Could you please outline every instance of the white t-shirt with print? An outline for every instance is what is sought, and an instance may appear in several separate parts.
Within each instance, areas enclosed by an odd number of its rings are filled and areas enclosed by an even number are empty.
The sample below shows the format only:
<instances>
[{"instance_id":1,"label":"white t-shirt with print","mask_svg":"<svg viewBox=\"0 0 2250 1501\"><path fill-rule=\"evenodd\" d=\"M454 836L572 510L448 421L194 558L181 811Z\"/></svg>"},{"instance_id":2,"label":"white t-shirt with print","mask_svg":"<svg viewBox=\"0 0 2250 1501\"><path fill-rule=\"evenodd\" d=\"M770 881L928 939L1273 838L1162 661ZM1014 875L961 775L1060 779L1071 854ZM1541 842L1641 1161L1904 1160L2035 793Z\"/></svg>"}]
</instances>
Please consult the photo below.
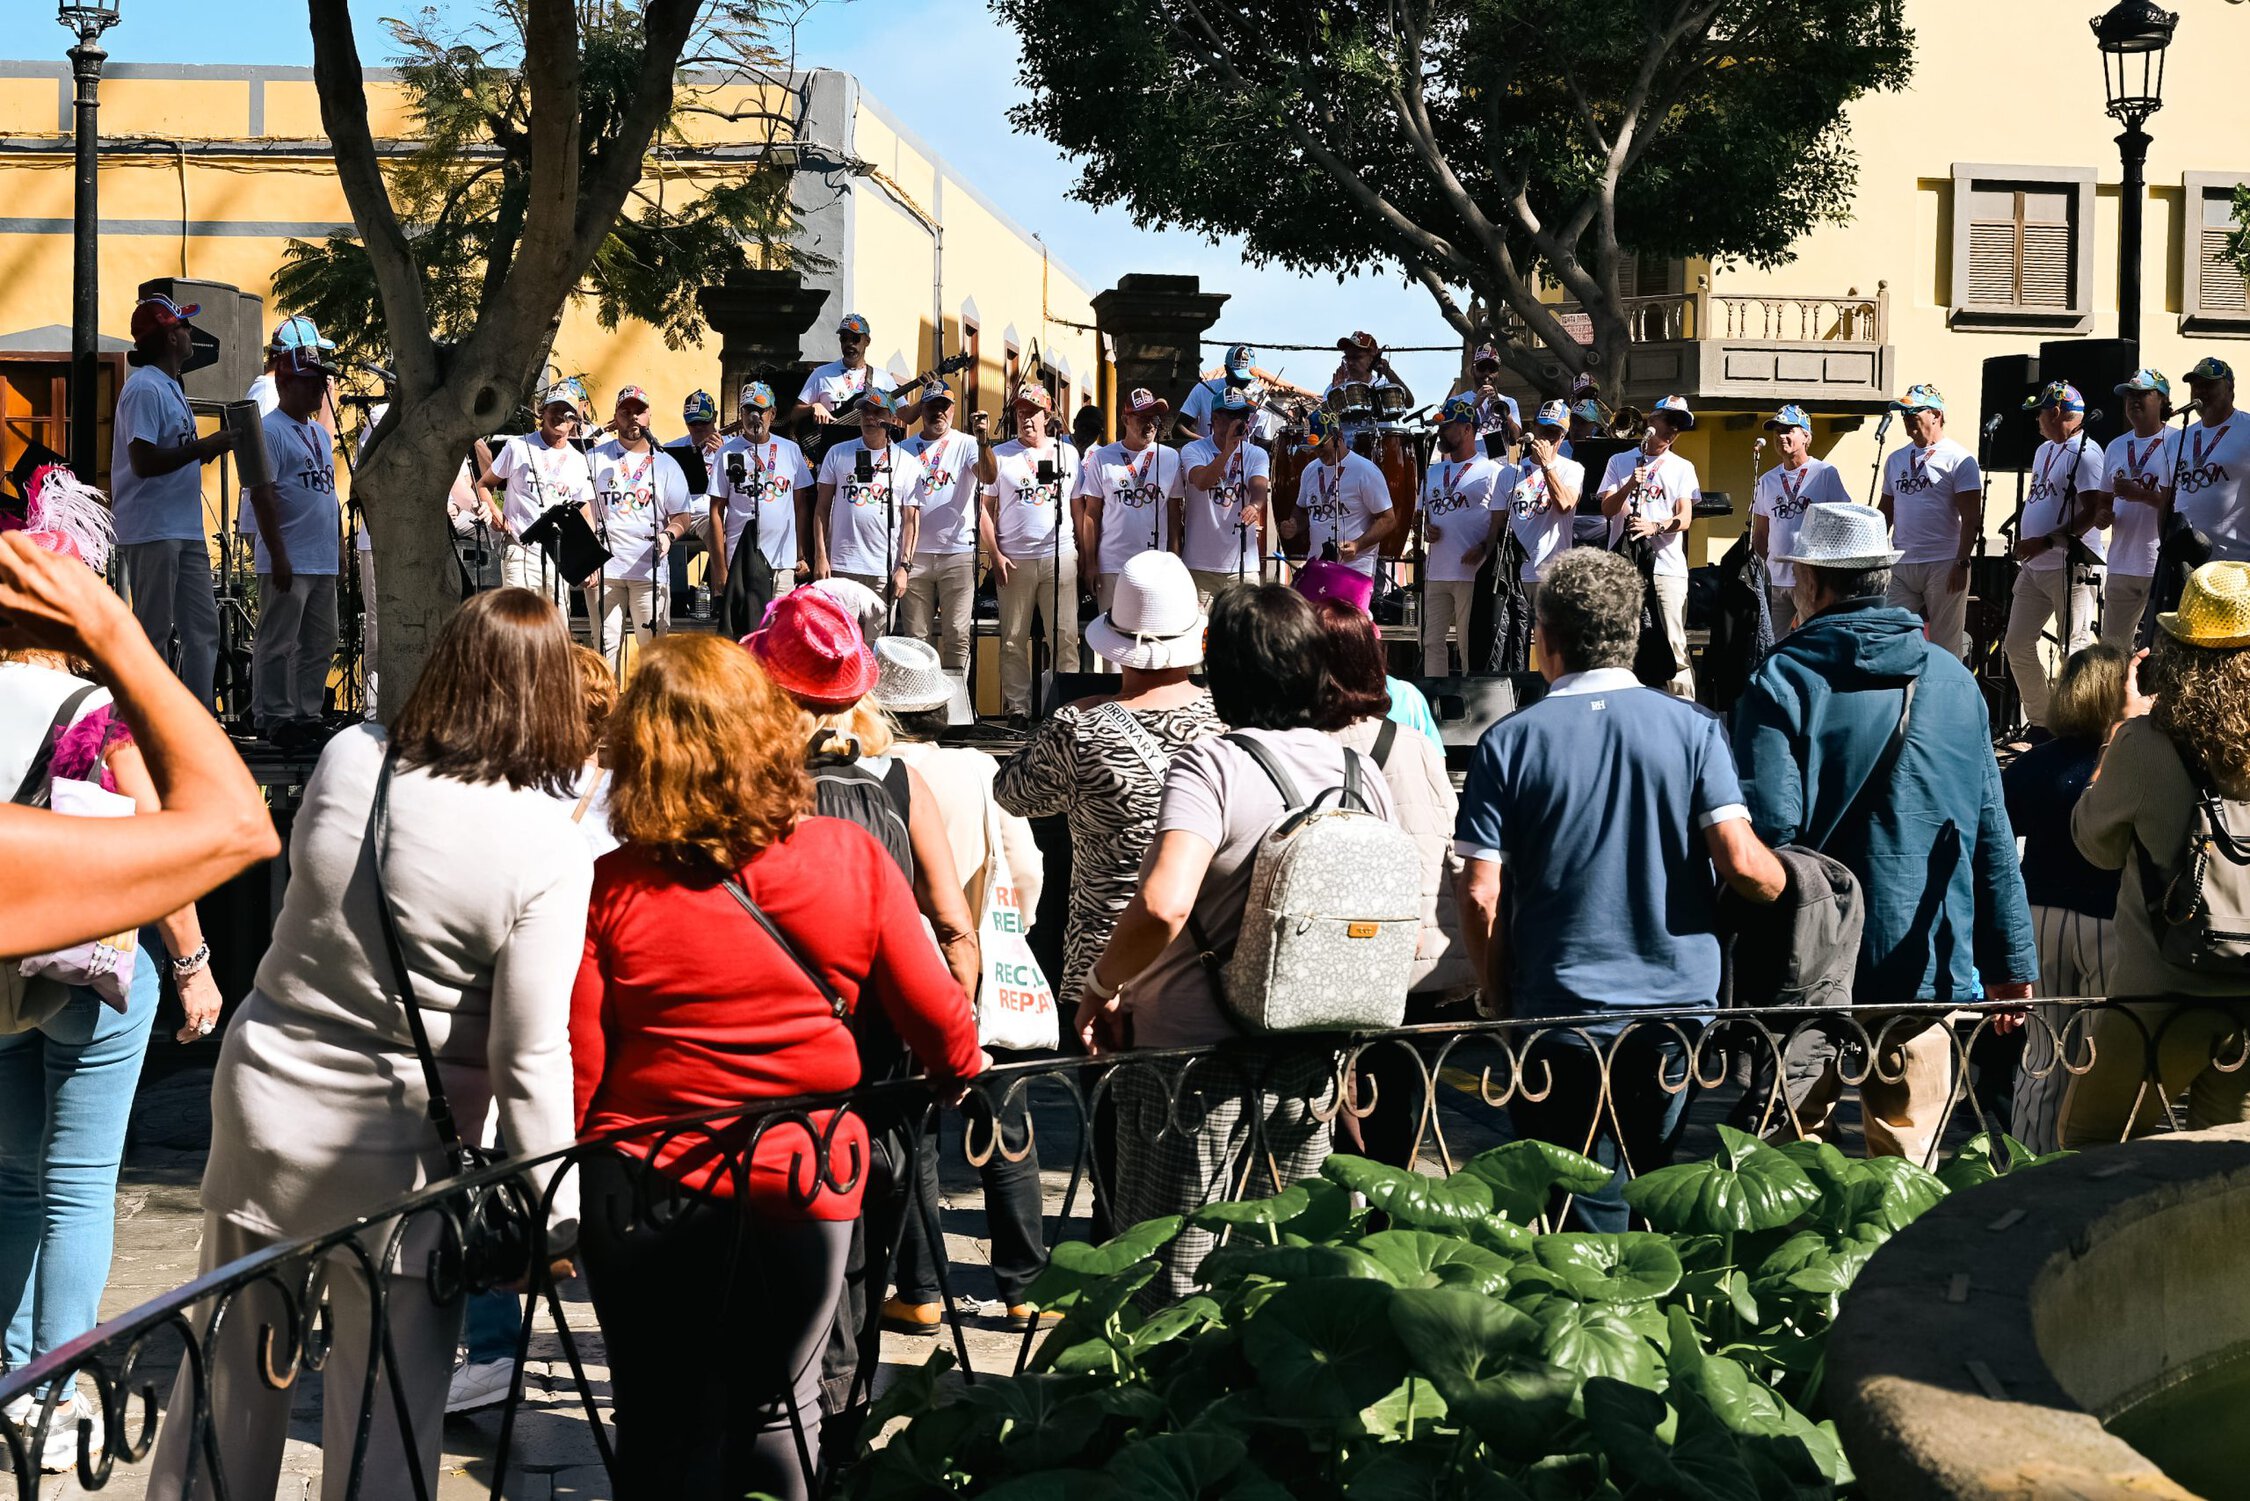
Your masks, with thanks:
<instances>
[{"instance_id":1,"label":"white t-shirt with print","mask_svg":"<svg viewBox=\"0 0 2250 1501\"><path fill-rule=\"evenodd\" d=\"M683 472L672 456L651 444L646 453L627 452L620 441L613 439L594 448L588 458L597 495L596 515L612 557L603 566L603 577L615 580L649 579L658 533L675 515L692 514L695 504Z\"/></svg>"},{"instance_id":2,"label":"white t-shirt with print","mask_svg":"<svg viewBox=\"0 0 2250 1501\"><path fill-rule=\"evenodd\" d=\"M1517 467L1479 454L1465 461L1433 459L1429 467L1420 504L1426 519L1425 571L1430 580L1448 582L1473 580L1478 570L1465 562L1466 552L1489 538L1494 507L1504 504L1518 482Z\"/></svg>"},{"instance_id":3,"label":"white t-shirt with print","mask_svg":"<svg viewBox=\"0 0 2250 1501\"><path fill-rule=\"evenodd\" d=\"M809 374L798 399L804 403L822 402L835 414L848 399L871 388L887 392L896 388L896 382L889 372L870 363L855 370L847 368L840 359L817 367Z\"/></svg>"},{"instance_id":4,"label":"white t-shirt with print","mask_svg":"<svg viewBox=\"0 0 2250 1501\"><path fill-rule=\"evenodd\" d=\"M340 523L331 440L324 427L293 418L278 408L263 418L263 435L273 486L278 525L293 575L332 576L340 571ZM253 529L255 570L262 575L273 572L273 561L262 529Z\"/></svg>"},{"instance_id":5,"label":"white t-shirt with print","mask_svg":"<svg viewBox=\"0 0 2250 1501\"><path fill-rule=\"evenodd\" d=\"M1120 572L1127 560L1143 551L1170 546L1169 502L1184 495L1184 468L1180 451L1154 442L1135 452L1119 440L1095 449L1082 464L1078 476L1078 494L1102 499L1101 535L1097 540L1097 570L1108 575Z\"/></svg>"},{"instance_id":6,"label":"white t-shirt with print","mask_svg":"<svg viewBox=\"0 0 2250 1501\"><path fill-rule=\"evenodd\" d=\"M591 502L595 492L588 456L567 441L558 447L550 447L535 433L508 438L493 461L492 472L506 487L502 513L509 533L517 538L555 504Z\"/></svg>"},{"instance_id":7,"label":"white t-shirt with print","mask_svg":"<svg viewBox=\"0 0 2250 1501\"><path fill-rule=\"evenodd\" d=\"M724 504L726 554L730 563L755 509L758 519L760 552L777 567L792 567L803 551L797 535L795 492L813 486L813 474L800 446L788 438L771 435L765 443L753 445L741 434L728 437L711 460L710 496ZM729 454L743 454L744 484L737 490L727 472Z\"/></svg>"},{"instance_id":8,"label":"white t-shirt with print","mask_svg":"<svg viewBox=\"0 0 2250 1501\"><path fill-rule=\"evenodd\" d=\"M2098 502L2094 496L2104 485L2103 449L2083 432L2063 443L2043 442L2034 457L2022 520L2018 532L2019 540L2047 537L2057 532L2069 518L2083 518ZM2059 536L2054 545L2025 560L2022 566L2028 572L2052 572L2065 567L2067 550ZM2090 527L2083 535L2084 544L2098 559L2105 554L2102 530Z\"/></svg>"},{"instance_id":9,"label":"white t-shirt with print","mask_svg":"<svg viewBox=\"0 0 2250 1501\"><path fill-rule=\"evenodd\" d=\"M1250 481L1270 477L1270 461L1264 449L1247 440L1239 445L1213 490L1199 489L1188 476L1217 457L1218 447L1210 438L1199 438L1180 449L1184 500L1183 561L1193 570L1257 578L1261 547L1258 529L1238 525L1243 506L1251 501Z\"/></svg>"},{"instance_id":10,"label":"white t-shirt with print","mask_svg":"<svg viewBox=\"0 0 2250 1501\"><path fill-rule=\"evenodd\" d=\"M2188 426L2184 444L2185 465L2180 476L2174 508L2198 530L2211 536L2215 560L2242 560L2250 557L2250 470L2250 415L2236 409L2214 427L2200 420Z\"/></svg>"},{"instance_id":11,"label":"white t-shirt with print","mask_svg":"<svg viewBox=\"0 0 2250 1501\"><path fill-rule=\"evenodd\" d=\"M1034 451L1015 438L994 447L996 469L995 481L983 489L995 502L995 537L999 550L1013 562L1050 556L1057 546L1056 521L1061 499L1075 494L1080 455L1070 442L1050 436L1045 447ZM1037 483L1037 465L1043 458L1055 466L1056 479L1043 487ZM1065 558L1075 556L1075 538L1067 525L1061 529L1060 552Z\"/></svg>"},{"instance_id":12,"label":"white t-shirt with print","mask_svg":"<svg viewBox=\"0 0 2250 1501\"><path fill-rule=\"evenodd\" d=\"M907 510L921 508L926 498L921 463L895 443L871 452L873 475L865 484L856 479L857 456L867 449L863 439L851 439L832 448L819 466L818 483L834 487L828 510L828 561L831 572L881 577L911 561L900 556L898 544Z\"/></svg>"},{"instance_id":13,"label":"white t-shirt with print","mask_svg":"<svg viewBox=\"0 0 2250 1501\"><path fill-rule=\"evenodd\" d=\"M1768 518L1768 574L1771 585L1790 588L1795 582L1794 565L1775 560L1793 551L1806 511L1812 505L1851 501L1850 495L1839 471L1830 462L1808 456L1804 464L1793 470L1780 463L1759 477L1754 494L1753 515Z\"/></svg>"},{"instance_id":14,"label":"white t-shirt with print","mask_svg":"<svg viewBox=\"0 0 2250 1501\"><path fill-rule=\"evenodd\" d=\"M1624 538L1627 520L1635 516L1654 522L1666 522L1688 514L1701 495L1699 477L1693 463L1670 449L1650 462L1647 480L1615 517L1610 518L1609 539L1613 548ZM1686 577L1685 531L1666 532L1654 538L1653 572L1660 576ZM1612 455L1596 494L1603 495L1631 479L1637 465L1648 458L1645 450L1637 447Z\"/></svg>"},{"instance_id":15,"label":"white t-shirt with print","mask_svg":"<svg viewBox=\"0 0 2250 1501\"><path fill-rule=\"evenodd\" d=\"M1910 443L1893 452L1884 464L1883 493L1892 499L1893 545L1902 552L1901 565L1957 561L1961 557L1958 497L1984 488L1976 457L1962 444L1943 436L1926 450Z\"/></svg>"},{"instance_id":16,"label":"white t-shirt with print","mask_svg":"<svg viewBox=\"0 0 2250 1501\"><path fill-rule=\"evenodd\" d=\"M1364 456L1347 450L1339 467L1332 471L1323 459L1309 461L1300 477L1297 500L1307 532L1307 558L1319 560L1330 541L1339 545L1362 537L1376 517L1392 510L1388 482L1378 465ZM1373 577L1380 549L1373 549L1346 564L1357 571Z\"/></svg>"},{"instance_id":17,"label":"white t-shirt with print","mask_svg":"<svg viewBox=\"0 0 2250 1501\"><path fill-rule=\"evenodd\" d=\"M2112 520L2107 553L2111 573L2139 578L2153 577L2160 545L2160 506L2119 495L2114 487L2120 478L2132 478L2142 485L2163 489L2173 485L2177 458L2182 449L2185 434L2168 425L2152 437L2142 438L2128 432L2111 441L2103 455L2104 476L2103 489L2112 496Z\"/></svg>"},{"instance_id":18,"label":"white t-shirt with print","mask_svg":"<svg viewBox=\"0 0 2250 1501\"><path fill-rule=\"evenodd\" d=\"M130 442L138 439L159 448L175 448L197 437L196 422L180 383L154 365L132 368L119 392L113 422L112 484L116 541L122 545L159 541L195 541L205 536L201 463L191 461L166 474L145 478L133 473L129 457Z\"/></svg>"},{"instance_id":19,"label":"white t-shirt with print","mask_svg":"<svg viewBox=\"0 0 2250 1501\"><path fill-rule=\"evenodd\" d=\"M1510 527L1527 554L1521 573L1522 582L1536 582L1545 566L1561 551L1567 548L1575 513L1554 508L1545 472L1533 463L1522 464L1508 498ZM1581 505L1586 504L1584 466L1573 459L1559 455L1552 466L1558 478L1575 488Z\"/></svg>"},{"instance_id":20,"label":"white t-shirt with print","mask_svg":"<svg viewBox=\"0 0 2250 1501\"><path fill-rule=\"evenodd\" d=\"M981 489L976 473L979 445L973 435L951 429L935 442L917 433L903 441L902 448L922 462L925 471L924 494L915 556L950 556L975 553L977 546L977 497Z\"/></svg>"}]
</instances>

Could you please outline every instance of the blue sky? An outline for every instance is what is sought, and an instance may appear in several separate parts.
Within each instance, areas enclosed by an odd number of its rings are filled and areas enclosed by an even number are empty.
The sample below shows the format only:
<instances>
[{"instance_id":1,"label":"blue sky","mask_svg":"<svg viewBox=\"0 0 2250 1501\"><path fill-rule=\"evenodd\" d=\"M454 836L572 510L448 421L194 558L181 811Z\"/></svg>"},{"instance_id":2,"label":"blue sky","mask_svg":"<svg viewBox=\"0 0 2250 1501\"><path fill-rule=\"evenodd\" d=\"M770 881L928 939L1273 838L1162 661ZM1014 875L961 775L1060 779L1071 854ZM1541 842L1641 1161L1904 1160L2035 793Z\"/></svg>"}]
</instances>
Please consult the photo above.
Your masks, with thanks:
<instances>
[{"instance_id":1,"label":"blue sky","mask_svg":"<svg viewBox=\"0 0 2250 1501\"><path fill-rule=\"evenodd\" d=\"M1213 245L1185 232L1140 232L1120 209L1097 212L1066 197L1077 173L1051 145L1010 131L1005 110L1018 99L1016 38L974 0L821 0L798 25L795 38L797 65L845 68L1018 221L1040 233L1056 254L1097 290L1134 271L1199 274L1206 288L1233 294L1214 336L1270 342L1315 343L1364 327L1391 345L1448 344L1453 339L1425 293L1390 272L1337 281L1247 268L1234 244ZM122 0L123 20L104 41L118 61L306 65L311 61L303 0ZM387 58L380 18L417 9L405 0L359 0L354 8L363 59L374 66ZM1457 355L1400 356L1395 362L1423 402L1440 398L1458 365ZM1309 385L1319 385L1333 367L1333 355L1269 353L1261 346L1261 362ZM19 29L15 46L62 52L66 40L59 27ZM478 7L454 1L441 9L472 14Z\"/></svg>"}]
</instances>

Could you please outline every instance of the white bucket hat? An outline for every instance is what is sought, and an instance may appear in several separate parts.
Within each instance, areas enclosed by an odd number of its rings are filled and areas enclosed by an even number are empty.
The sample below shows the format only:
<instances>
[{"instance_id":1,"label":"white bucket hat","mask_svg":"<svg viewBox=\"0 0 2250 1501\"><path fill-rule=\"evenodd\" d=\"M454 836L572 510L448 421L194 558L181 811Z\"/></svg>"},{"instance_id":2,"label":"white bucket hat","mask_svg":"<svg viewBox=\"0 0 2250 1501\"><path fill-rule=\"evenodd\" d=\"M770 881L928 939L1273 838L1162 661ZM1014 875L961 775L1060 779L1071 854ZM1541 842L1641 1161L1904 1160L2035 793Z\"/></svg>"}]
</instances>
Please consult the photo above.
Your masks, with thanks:
<instances>
[{"instance_id":1,"label":"white bucket hat","mask_svg":"<svg viewBox=\"0 0 2250 1501\"><path fill-rule=\"evenodd\" d=\"M1148 550L1129 559L1120 573L1111 608L1086 626L1085 639L1098 654L1121 667L1151 671L1195 666L1203 662L1206 615L1199 609L1197 586L1182 559L1169 552Z\"/></svg>"},{"instance_id":2,"label":"white bucket hat","mask_svg":"<svg viewBox=\"0 0 2250 1501\"><path fill-rule=\"evenodd\" d=\"M1838 569L1860 569L1892 566L1903 554L1887 545L1891 540L1882 513L1873 506L1846 502L1826 502L1808 506L1791 553L1777 555L1774 561Z\"/></svg>"},{"instance_id":3,"label":"white bucket hat","mask_svg":"<svg viewBox=\"0 0 2250 1501\"><path fill-rule=\"evenodd\" d=\"M878 680L870 696L879 707L894 713L919 713L947 707L955 695L955 682L943 669L938 651L927 643L914 637L887 636L877 639L872 646L878 669Z\"/></svg>"}]
</instances>

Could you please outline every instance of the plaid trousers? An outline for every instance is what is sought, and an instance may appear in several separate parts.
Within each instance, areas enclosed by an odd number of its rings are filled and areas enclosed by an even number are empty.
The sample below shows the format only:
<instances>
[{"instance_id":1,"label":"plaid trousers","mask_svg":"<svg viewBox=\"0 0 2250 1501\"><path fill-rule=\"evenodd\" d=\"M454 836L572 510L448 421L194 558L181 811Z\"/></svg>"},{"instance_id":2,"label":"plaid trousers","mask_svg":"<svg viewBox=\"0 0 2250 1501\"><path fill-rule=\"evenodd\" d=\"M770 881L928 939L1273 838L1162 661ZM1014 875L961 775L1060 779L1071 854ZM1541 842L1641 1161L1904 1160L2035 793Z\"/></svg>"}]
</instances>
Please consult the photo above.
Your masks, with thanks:
<instances>
[{"instance_id":1,"label":"plaid trousers","mask_svg":"<svg viewBox=\"0 0 2250 1501\"><path fill-rule=\"evenodd\" d=\"M1113 1222L1122 1229L1159 1216L1191 1213L1216 1201L1265 1197L1317 1172L1330 1151L1331 1127L1315 1115L1334 1103L1334 1055L1323 1051L1254 1059L1206 1058L1188 1067L1127 1061L1112 1077L1118 1147ZM1137 1296L1146 1307L1162 1307L1194 1292L1201 1263L1218 1243L1215 1233L1190 1227L1159 1253L1160 1272Z\"/></svg>"}]
</instances>

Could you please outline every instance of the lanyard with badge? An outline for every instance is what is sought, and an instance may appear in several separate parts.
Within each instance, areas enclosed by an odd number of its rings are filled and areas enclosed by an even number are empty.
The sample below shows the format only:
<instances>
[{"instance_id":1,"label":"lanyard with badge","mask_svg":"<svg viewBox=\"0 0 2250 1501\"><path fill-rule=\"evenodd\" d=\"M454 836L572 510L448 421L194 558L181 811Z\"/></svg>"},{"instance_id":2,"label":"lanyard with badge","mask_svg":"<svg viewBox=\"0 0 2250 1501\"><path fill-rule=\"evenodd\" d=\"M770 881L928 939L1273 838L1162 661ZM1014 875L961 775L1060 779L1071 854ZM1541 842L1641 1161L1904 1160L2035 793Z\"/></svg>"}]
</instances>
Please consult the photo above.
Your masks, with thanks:
<instances>
[{"instance_id":1,"label":"lanyard with badge","mask_svg":"<svg viewBox=\"0 0 2250 1501\"><path fill-rule=\"evenodd\" d=\"M2155 476L2147 470L2150 463L2165 440L2166 434L2161 432L2150 439L2146 450L2138 454L2133 453L2131 438L2127 438L2128 475L2135 483L2146 485L2154 483Z\"/></svg>"},{"instance_id":2,"label":"lanyard with badge","mask_svg":"<svg viewBox=\"0 0 2250 1501\"><path fill-rule=\"evenodd\" d=\"M1153 441L1145 452L1144 459L1138 460L1128 458L1124 461L1125 483L1119 487L1122 496L1129 495L1137 497L1146 477L1146 470L1156 462L1158 447Z\"/></svg>"},{"instance_id":3,"label":"lanyard with badge","mask_svg":"<svg viewBox=\"0 0 2250 1501\"><path fill-rule=\"evenodd\" d=\"M2204 466L2206 451L2205 438L2210 440L2210 451L2214 453L2231 426L2231 419L2214 430L2199 426L2194 432L2193 468L2199 472Z\"/></svg>"},{"instance_id":4,"label":"lanyard with badge","mask_svg":"<svg viewBox=\"0 0 2250 1501\"><path fill-rule=\"evenodd\" d=\"M613 487L611 494L621 500L631 497L643 508L650 506L653 500L653 483L650 477L656 454L652 451L644 456L638 470L629 466L629 455L620 452L612 468Z\"/></svg>"},{"instance_id":5,"label":"lanyard with badge","mask_svg":"<svg viewBox=\"0 0 2250 1501\"><path fill-rule=\"evenodd\" d=\"M2064 445L2059 443L2048 443L2041 456L2037 479L2034 485L2034 494L2043 497L2054 492L2048 476L2055 459L2062 453Z\"/></svg>"},{"instance_id":6,"label":"lanyard with badge","mask_svg":"<svg viewBox=\"0 0 2250 1501\"><path fill-rule=\"evenodd\" d=\"M1443 504L1433 508L1440 515L1451 513L1458 503L1460 484L1465 477L1470 465L1469 461L1448 461L1438 484L1439 498Z\"/></svg>"},{"instance_id":7,"label":"lanyard with badge","mask_svg":"<svg viewBox=\"0 0 2250 1501\"><path fill-rule=\"evenodd\" d=\"M297 436L306 453L307 462L304 480L306 488L314 489L323 488L323 475L326 468L322 461L319 444L313 439L313 424L300 422L297 426ZM332 471L326 479L325 488L333 489Z\"/></svg>"},{"instance_id":8,"label":"lanyard with badge","mask_svg":"<svg viewBox=\"0 0 2250 1501\"><path fill-rule=\"evenodd\" d=\"M1518 514L1527 517L1545 512L1548 508L1547 486L1544 471L1535 467L1523 476L1517 488L1516 510Z\"/></svg>"},{"instance_id":9,"label":"lanyard with badge","mask_svg":"<svg viewBox=\"0 0 2250 1501\"><path fill-rule=\"evenodd\" d=\"M1794 516L1802 512L1801 494L1813 470L1812 464L1806 463L1793 472L1785 467L1777 471L1779 486L1783 492L1785 509L1780 513L1786 516ZM1796 475L1795 482L1791 482L1791 473Z\"/></svg>"},{"instance_id":10,"label":"lanyard with badge","mask_svg":"<svg viewBox=\"0 0 2250 1501\"><path fill-rule=\"evenodd\" d=\"M1928 467L1933 451L1916 446L1909 446L1906 451L1907 481L1905 488L1909 494L1918 492L1929 487Z\"/></svg>"}]
</instances>

